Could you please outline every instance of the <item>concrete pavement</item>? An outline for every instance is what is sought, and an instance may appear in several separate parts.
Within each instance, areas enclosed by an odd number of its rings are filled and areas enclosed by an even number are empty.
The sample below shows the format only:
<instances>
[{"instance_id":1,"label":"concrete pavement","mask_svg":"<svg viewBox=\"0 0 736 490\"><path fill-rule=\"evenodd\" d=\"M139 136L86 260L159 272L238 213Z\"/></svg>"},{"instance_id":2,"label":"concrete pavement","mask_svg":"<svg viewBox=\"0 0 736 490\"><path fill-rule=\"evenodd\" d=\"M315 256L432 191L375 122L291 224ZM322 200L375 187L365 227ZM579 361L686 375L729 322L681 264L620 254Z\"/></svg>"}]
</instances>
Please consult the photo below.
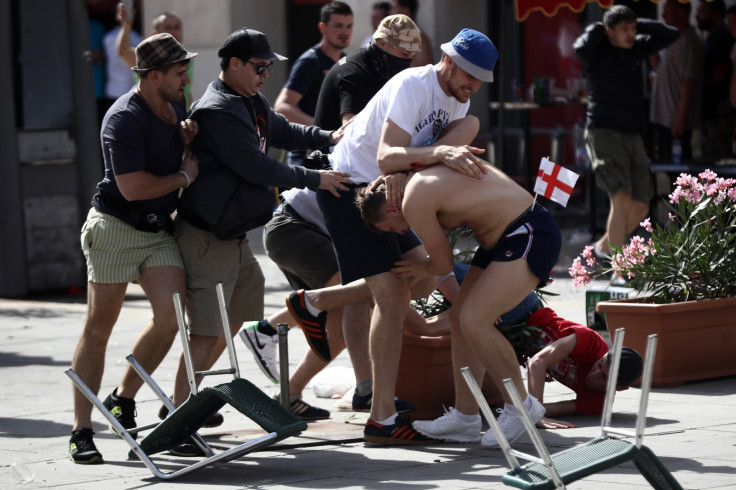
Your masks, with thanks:
<instances>
[{"instance_id":1,"label":"concrete pavement","mask_svg":"<svg viewBox=\"0 0 736 490\"><path fill-rule=\"evenodd\" d=\"M0 438L0 489L69 487L77 489L200 488L213 485L222 488L258 488L453 489L502 488L501 477L507 470L502 452L467 444L442 444L406 448L373 445L361 441L365 414L334 411L335 400L316 398L310 388L304 393L306 401L333 410L332 419L310 424L307 431L264 450L246 455L237 461L199 470L172 482L160 482L140 462L127 460L128 445L111 435L101 414L93 414L95 440L107 464L92 466L75 465L66 456L73 415L71 383L65 374L82 327L86 307L84 296L55 295L21 300L0 299ZM686 489L736 489L736 378L732 377L667 388L654 388L651 394L645 444L651 447ZM110 340L100 396L104 398L119 382L133 341L150 316L150 309L139 288L131 286L119 321ZM584 290L575 290L564 272L571 259L587 242L586 232L566 229L565 249L551 290L561 295L550 299L550 305L566 318L585 323ZM260 432L253 423L227 406L222 410L226 421L221 427L200 432L217 447L230 447ZM627 463L570 485L570 488L608 490L626 486L648 488L648 484L632 465ZM578 427L563 431L542 431L542 436L552 453L598 436L599 417L569 417ZM281 308L290 288L274 264L262 252L257 231L251 240L267 279L266 312ZM261 374L248 350L235 338L241 375L271 394L279 390ZM613 424L633 427L639 394L638 388L617 394ZM155 422L159 404L145 386L137 398L138 424ZM154 376L164 390L171 390L179 348L176 344ZM308 345L297 328L289 336L290 366L294 366ZM554 382L547 387L545 400L554 401L571 393ZM180 459L170 456L158 456L168 470L176 467ZM534 451L526 436L515 446L524 451ZM342 353L332 365L350 367L350 360ZM205 385L227 381L220 377L205 379ZM21 483L18 478L34 473L31 482Z\"/></svg>"}]
</instances>

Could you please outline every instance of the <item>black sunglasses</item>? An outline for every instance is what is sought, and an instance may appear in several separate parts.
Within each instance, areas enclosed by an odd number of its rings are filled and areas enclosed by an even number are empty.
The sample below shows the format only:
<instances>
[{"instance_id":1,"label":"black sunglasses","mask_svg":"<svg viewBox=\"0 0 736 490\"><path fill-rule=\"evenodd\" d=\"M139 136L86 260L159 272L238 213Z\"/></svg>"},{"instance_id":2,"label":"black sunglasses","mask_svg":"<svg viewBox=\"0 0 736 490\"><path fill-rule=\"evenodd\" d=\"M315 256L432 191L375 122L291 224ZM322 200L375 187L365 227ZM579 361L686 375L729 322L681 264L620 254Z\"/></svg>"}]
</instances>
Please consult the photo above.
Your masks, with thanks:
<instances>
[{"instance_id":1,"label":"black sunglasses","mask_svg":"<svg viewBox=\"0 0 736 490\"><path fill-rule=\"evenodd\" d=\"M256 74L260 76L271 69L274 64L275 63L271 62L266 64L258 64L250 61L246 61L255 67Z\"/></svg>"}]
</instances>

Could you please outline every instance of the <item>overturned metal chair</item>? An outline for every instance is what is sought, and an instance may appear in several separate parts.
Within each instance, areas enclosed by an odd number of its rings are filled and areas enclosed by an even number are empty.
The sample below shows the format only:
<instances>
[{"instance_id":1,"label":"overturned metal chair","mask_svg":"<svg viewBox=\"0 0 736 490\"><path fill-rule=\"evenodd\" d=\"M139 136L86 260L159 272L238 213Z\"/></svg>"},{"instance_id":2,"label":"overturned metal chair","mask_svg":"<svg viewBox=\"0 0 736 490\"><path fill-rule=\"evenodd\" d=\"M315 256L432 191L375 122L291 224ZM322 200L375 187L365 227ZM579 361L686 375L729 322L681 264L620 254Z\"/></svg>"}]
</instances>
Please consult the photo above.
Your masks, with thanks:
<instances>
[{"instance_id":1,"label":"overturned metal chair","mask_svg":"<svg viewBox=\"0 0 736 490\"><path fill-rule=\"evenodd\" d=\"M183 307L179 292L173 295L191 393L186 402L176 409L171 400L131 354L125 358L170 411L169 416L160 423L138 427L127 432L72 369L65 371L74 384L106 418L115 432L131 446L129 458L141 460L157 478L169 480L174 479L203 467L222 461L229 461L303 431L307 428L307 424L247 380L240 378L225 305L222 283L215 286L230 364L228 369L198 372L194 371ZM263 428L268 433L218 453L211 448L197 432L208 418L226 404L230 405ZM167 473L161 470L149 456L170 449L189 440L193 441L206 455L197 462ZM230 382L198 390L196 376L205 376L231 373L234 379ZM133 434L151 429L154 429L139 443L133 438Z\"/></svg>"},{"instance_id":2,"label":"overturned metal chair","mask_svg":"<svg viewBox=\"0 0 736 490\"><path fill-rule=\"evenodd\" d=\"M642 444L657 341L657 335L649 335L647 344L646 355L641 385L641 393L635 431L611 428L612 409L624 335L624 328L616 330L613 357L608 379L606 395L602 417L600 436L586 443L550 455L528 412L524 409L522 400L512 380L504 379L504 385L521 415L526 430L529 434L539 457L510 448L469 368L463 368L462 373L466 381L496 437L511 469L502 478L503 484L522 489L566 489L565 485L622 463L631 460L653 488L678 490L682 487L651 450ZM531 462L521 466L517 457ZM634 437L632 442L616 436Z\"/></svg>"}]
</instances>

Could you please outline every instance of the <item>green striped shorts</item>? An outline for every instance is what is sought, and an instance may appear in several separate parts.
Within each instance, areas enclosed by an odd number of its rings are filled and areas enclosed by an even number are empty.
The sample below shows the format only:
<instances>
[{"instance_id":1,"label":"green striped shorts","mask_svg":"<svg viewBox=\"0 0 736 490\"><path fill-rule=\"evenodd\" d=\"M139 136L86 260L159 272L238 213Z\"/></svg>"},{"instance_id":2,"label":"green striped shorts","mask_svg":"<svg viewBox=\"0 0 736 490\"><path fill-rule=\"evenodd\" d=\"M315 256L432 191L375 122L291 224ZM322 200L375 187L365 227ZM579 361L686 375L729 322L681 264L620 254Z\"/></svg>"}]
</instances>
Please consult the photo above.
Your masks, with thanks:
<instances>
[{"instance_id":1,"label":"green striped shorts","mask_svg":"<svg viewBox=\"0 0 736 490\"><path fill-rule=\"evenodd\" d=\"M126 223L93 207L89 212L81 231L81 245L87 264L87 274L89 282L108 284L133 282L138 279L142 270L146 268L169 266L184 268L180 252L173 236L167 230L154 233L141 231Z\"/></svg>"}]
</instances>

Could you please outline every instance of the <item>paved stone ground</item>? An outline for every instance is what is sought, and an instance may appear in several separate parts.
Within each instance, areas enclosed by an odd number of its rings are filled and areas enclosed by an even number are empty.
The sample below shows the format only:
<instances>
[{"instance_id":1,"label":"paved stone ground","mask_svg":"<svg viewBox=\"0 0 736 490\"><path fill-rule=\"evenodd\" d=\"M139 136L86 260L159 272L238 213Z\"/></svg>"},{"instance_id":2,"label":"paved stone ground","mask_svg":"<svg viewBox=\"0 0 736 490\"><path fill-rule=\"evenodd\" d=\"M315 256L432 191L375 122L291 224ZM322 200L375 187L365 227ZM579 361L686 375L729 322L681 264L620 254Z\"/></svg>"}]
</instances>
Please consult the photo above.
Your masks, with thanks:
<instances>
[{"instance_id":1,"label":"paved stone ground","mask_svg":"<svg viewBox=\"0 0 736 490\"><path fill-rule=\"evenodd\" d=\"M127 460L128 446L110 434L101 415L94 414L95 439L108 464L100 466L73 465L66 454L72 419L72 385L63 372L68 369L85 314L85 297L49 295L20 300L0 299L0 441L0 489L22 488L139 489L155 485L156 489L201 487L290 489L331 488L405 490L499 488L507 465L500 451L482 449L479 445L445 444L411 448L379 446L362 442L362 427L366 415L334 411L334 400L316 398L309 388L304 394L307 401L333 410L332 420L310 424L305 433L230 463L200 470L173 482L160 482L139 462ZM676 387L654 389L650 396L646 442L687 489L736 489L736 377L692 383ZM132 342L150 316L149 307L139 288L132 287L109 344L101 393L103 397L119 383ZM584 291L574 289L564 273L571 259L591 238L582 228L565 228L565 245L552 290L560 294L549 301L562 316L584 323ZM648 484L631 463L627 463L570 485L579 489L648 488ZM226 421L221 428L202 430L204 437L217 447L231 447L259 432L252 422L227 407L223 410ZM542 436L552 453L593 438L599 434L599 417L573 417L578 428L562 431L543 431ZM267 279L266 309L268 313L281 307L290 288L277 268L262 253L257 232L252 239ZM614 424L633 428L639 391L635 388L616 395ZM246 348L235 339L241 374L269 393L278 391L260 372ZM144 387L138 396L138 424L154 422L159 405L152 393ZM171 390L179 348L172 350L154 376L165 390ZM289 346L292 368L307 345L298 329L290 334ZM546 400L553 401L570 395L566 389L553 382L546 390ZM157 458L167 472L181 466L181 459L164 455ZM33 480L22 485L13 473L14 469L33 472ZM332 365L350 367L350 360L343 353ZM534 451L525 437L515 446L524 451Z\"/></svg>"}]
</instances>

